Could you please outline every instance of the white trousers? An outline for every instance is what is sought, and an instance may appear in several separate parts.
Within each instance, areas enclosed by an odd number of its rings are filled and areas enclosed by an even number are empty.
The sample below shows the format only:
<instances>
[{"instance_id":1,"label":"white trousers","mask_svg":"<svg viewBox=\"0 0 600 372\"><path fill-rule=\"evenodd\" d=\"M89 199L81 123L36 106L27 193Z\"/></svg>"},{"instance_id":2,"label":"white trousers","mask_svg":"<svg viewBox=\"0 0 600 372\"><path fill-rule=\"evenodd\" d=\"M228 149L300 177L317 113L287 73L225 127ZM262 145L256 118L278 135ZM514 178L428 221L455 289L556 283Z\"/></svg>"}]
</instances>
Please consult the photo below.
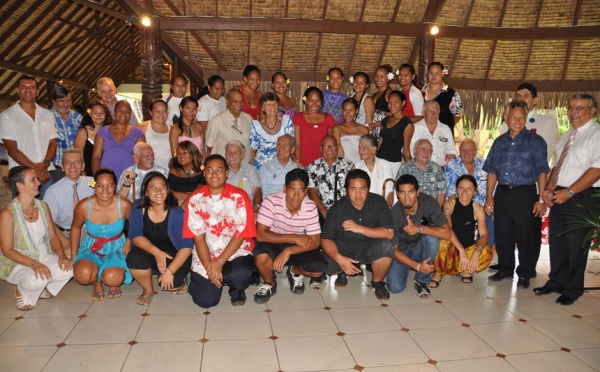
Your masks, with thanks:
<instances>
[{"instance_id":1,"label":"white trousers","mask_svg":"<svg viewBox=\"0 0 600 372\"><path fill-rule=\"evenodd\" d=\"M41 254L39 262L48 267L51 273L51 279L36 278L34 270L25 266L17 264L8 277L7 282L17 286L17 288L22 295L26 304L32 306L36 305L42 292L46 288L55 297L73 276L73 270L63 271L58 264L58 256L49 254L45 255Z\"/></svg>"}]
</instances>

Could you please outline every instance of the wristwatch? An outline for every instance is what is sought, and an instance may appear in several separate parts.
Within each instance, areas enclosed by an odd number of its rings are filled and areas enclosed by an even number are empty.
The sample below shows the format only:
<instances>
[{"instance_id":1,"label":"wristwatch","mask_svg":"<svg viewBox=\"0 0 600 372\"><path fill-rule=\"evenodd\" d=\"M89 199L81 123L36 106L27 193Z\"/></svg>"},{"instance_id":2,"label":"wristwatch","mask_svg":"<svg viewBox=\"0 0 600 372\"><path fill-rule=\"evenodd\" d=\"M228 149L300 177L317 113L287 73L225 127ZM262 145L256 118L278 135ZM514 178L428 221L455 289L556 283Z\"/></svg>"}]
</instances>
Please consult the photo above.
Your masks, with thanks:
<instances>
[{"instance_id":1,"label":"wristwatch","mask_svg":"<svg viewBox=\"0 0 600 372\"><path fill-rule=\"evenodd\" d=\"M570 196L568 197L573 197L575 194L572 190L568 189L567 192L567 194Z\"/></svg>"},{"instance_id":2,"label":"wristwatch","mask_svg":"<svg viewBox=\"0 0 600 372\"><path fill-rule=\"evenodd\" d=\"M422 226L420 225L418 225L417 229L417 233L420 234L422 233Z\"/></svg>"},{"instance_id":3,"label":"wristwatch","mask_svg":"<svg viewBox=\"0 0 600 372\"><path fill-rule=\"evenodd\" d=\"M477 245L476 248L476 250L482 251L484 248L483 246L479 245Z\"/></svg>"}]
</instances>

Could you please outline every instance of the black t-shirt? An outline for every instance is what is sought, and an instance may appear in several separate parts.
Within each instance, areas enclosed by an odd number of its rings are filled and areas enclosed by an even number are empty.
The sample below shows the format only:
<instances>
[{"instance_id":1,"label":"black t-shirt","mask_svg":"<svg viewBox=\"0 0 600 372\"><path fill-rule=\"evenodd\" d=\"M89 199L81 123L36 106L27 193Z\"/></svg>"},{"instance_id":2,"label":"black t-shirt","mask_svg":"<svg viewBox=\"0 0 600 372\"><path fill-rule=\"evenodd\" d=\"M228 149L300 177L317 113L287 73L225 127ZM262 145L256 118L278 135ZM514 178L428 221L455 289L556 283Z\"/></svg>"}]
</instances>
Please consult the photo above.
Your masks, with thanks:
<instances>
[{"instance_id":1,"label":"black t-shirt","mask_svg":"<svg viewBox=\"0 0 600 372\"><path fill-rule=\"evenodd\" d=\"M347 195L342 198L329 209L321 234L321 239L338 240L351 243L356 242L365 242L373 239L364 235L346 231L342 228L342 223L347 220L352 220L360 225L371 228L384 227L390 230L394 228L392 217L387 203L383 197L373 193L369 193L362 210L355 209Z\"/></svg>"},{"instance_id":2,"label":"black t-shirt","mask_svg":"<svg viewBox=\"0 0 600 372\"><path fill-rule=\"evenodd\" d=\"M382 127L380 132L380 136L383 141L377 153L377 157L384 159L391 162L402 162L402 151L404 143L404 132L406 128L411 122L409 118L405 116L397 123L392 128L388 128L387 124L390 118L389 116L382 120Z\"/></svg>"},{"instance_id":3,"label":"black t-shirt","mask_svg":"<svg viewBox=\"0 0 600 372\"><path fill-rule=\"evenodd\" d=\"M414 224L439 227L449 223L436 199L424 193L419 193L417 211L415 215L411 215L411 219ZM392 240L393 245L398 244L398 250L404 250L416 244L421 234L409 235L402 229L408 225L407 218L407 214L401 203L397 202L392 208L391 212L394 223L394 236Z\"/></svg>"}]
</instances>

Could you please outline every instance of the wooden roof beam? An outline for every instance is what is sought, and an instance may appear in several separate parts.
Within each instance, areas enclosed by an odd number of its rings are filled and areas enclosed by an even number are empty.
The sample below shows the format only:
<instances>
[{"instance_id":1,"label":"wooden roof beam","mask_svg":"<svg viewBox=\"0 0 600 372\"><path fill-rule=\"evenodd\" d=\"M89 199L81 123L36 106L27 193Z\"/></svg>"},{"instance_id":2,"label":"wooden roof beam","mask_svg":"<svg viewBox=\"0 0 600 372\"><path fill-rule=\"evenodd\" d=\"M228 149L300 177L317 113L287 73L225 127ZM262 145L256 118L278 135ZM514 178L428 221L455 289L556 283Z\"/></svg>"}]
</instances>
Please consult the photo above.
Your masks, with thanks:
<instances>
[{"instance_id":1,"label":"wooden roof beam","mask_svg":"<svg viewBox=\"0 0 600 372\"><path fill-rule=\"evenodd\" d=\"M489 79L489 75L491 70L492 64L496 50L498 41L494 40L491 52L490 53L488 60L488 67L486 70L485 76L484 80L486 81ZM501 27L502 24L506 13L508 2L508 0L504 0L503 5L498 23L498 27Z\"/></svg>"},{"instance_id":2,"label":"wooden roof beam","mask_svg":"<svg viewBox=\"0 0 600 372\"><path fill-rule=\"evenodd\" d=\"M239 18L192 16L179 16L175 17L160 17L161 30L196 30L229 31L302 32L378 35L420 36L430 26L423 24L413 24L390 22L373 22L322 20L259 18ZM521 28L477 27L470 26L466 27L447 25L438 25L441 30L436 38L462 38L480 40L550 40L592 38L600 37L600 25L586 26L545 27Z\"/></svg>"},{"instance_id":3,"label":"wooden roof beam","mask_svg":"<svg viewBox=\"0 0 600 372\"><path fill-rule=\"evenodd\" d=\"M40 78L45 80L54 81L58 81L58 76L52 74L48 72L40 70L25 66L15 64L4 60L0 60L0 68L2 68L20 73L29 75ZM75 87L83 89L89 89L88 85L82 82L69 79L62 78L64 84L66 85Z\"/></svg>"},{"instance_id":4,"label":"wooden roof beam","mask_svg":"<svg viewBox=\"0 0 600 372\"><path fill-rule=\"evenodd\" d=\"M94 2L86 0L69 0L88 8L93 9L103 14L105 14L114 18L122 20L126 22L130 20L130 16L117 11L111 8L101 5L97 2Z\"/></svg>"},{"instance_id":5,"label":"wooden roof beam","mask_svg":"<svg viewBox=\"0 0 600 372\"><path fill-rule=\"evenodd\" d=\"M572 52L573 44L573 40L569 40L564 62L563 69L561 76L561 86L563 86L566 80L566 76L567 74ZM581 9L582 4L582 0L578 0L576 6L573 19L573 25L577 25Z\"/></svg>"},{"instance_id":6,"label":"wooden roof beam","mask_svg":"<svg viewBox=\"0 0 600 372\"><path fill-rule=\"evenodd\" d=\"M449 72L450 74L453 70L462 44L462 39L461 39L457 42L449 68ZM469 21L471 16L475 1L474 0L470 0L470 5L466 16L464 22L464 27L468 26Z\"/></svg>"}]
</instances>

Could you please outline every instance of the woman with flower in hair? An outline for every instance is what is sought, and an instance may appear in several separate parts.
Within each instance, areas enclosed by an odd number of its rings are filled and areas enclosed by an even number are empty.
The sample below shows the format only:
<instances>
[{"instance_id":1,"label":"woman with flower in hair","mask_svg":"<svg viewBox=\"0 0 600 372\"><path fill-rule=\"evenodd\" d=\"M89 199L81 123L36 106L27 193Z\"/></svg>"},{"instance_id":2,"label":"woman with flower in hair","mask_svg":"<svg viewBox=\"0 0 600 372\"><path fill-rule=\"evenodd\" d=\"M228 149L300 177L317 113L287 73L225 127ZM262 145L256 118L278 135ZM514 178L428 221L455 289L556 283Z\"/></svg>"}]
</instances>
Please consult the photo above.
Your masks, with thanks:
<instances>
[{"instance_id":1,"label":"woman with flower in hair","mask_svg":"<svg viewBox=\"0 0 600 372\"><path fill-rule=\"evenodd\" d=\"M389 83L393 81L395 77L391 65L386 64L378 67L375 72L374 77L374 83L378 90L372 97L375 107L374 122L378 123L382 121L389 112L388 101L388 97L392 90L389 86Z\"/></svg>"},{"instance_id":2,"label":"woman with flower in hair","mask_svg":"<svg viewBox=\"0 0 600 372\"><path fill-rule=\"evenodd\" d=\"M191 141L182 141L177 146L175 156L170 160L169 165L170 171L168 177L168 183L171 190L180 204L199 186L205 185L206 181L203 172L203 158L197 147Z\"/></svg>"},{"instance_id":3,"label":"woman with flower in hair","mask_svg":"<svg viewBox=\"0 0 600 372\"><path fill-rule=\"evenodd\" d=\"M367 91L370 83L368 75L363 72L358 72L349 80L353 87L353 92L351 95L359 104L359 111L357 115L356 122L363 125L367 126L372 133L373 129L373 122L375 107L374 101Z\"/></svg>"},{"instance_id":4,"label":"woman with flower in hair","mask_svg":"<svg viewBox=\"0 0 600 372\"><path fill-rule=\"evenodd\" d=\"M181 114L177 123L172 126L169 133L169 140L171 152L174 156L178 142L187 141L193 142L204 158L205 152L206 134L204 128L196 118L198 111L198 102L194 97L186 96L180 101L180 108Z\"/></svg>"},{"instance_id":5,"label":"woman with flower in hair","mask_svg":"<svg viewBox=\"0 0 600 372\"><path fill-rule=\"evenodd\" d=\"M92 165L92 156L96 134L101 127L112 123L112 117L107 106L99 100L94 100L88 105L87 112L83 117L81 122L81 126L78 131L74 140L74 147L79 149L83 152L85 165L85 172L86 176L93 176Z\"/></svg>"},{"instance_id":6,"label":"woman with flower in hair","mask_svg":"<svg viewBox=\"0 0 600 372\"><path fill-rule=\"evenodd\" d=\"M208 121L214 116L226 110L226 99L223 97L225 89L225 83L222 77L218 75L213 75L208 78L207 84L201 91L198 103L199 110L196 115L196 119L200 124L205 132L206 132Z\"/></svg>"},{"instance_id":7,"label":"woman with flower in hair","mask_svg":"<svg viewBox=\"0 0 600 372\"><path fill-rule=\"evenodd\" d=\"M322 102L324 98L323 93L319 88L313 86L308 88L304 93L302 99L305 104L305 111L296 114L293 119L295 135L295 152L296 160L301 162L306 167L315 160L321 157L320 148L320 144L323 137L328 134L332 135L332 129L335 125L333 118L331 115L321 111Z\"/></svg>"},{"instance_id":8,"label":"woman with flower in hair","mask_svg":"<svg viewBox=\"0 0 600 372\"><path fill-rule=\"evenodd\" d=\"M402 92L406 95L406 103L403 109L403 115L409 118L413 124L423 119L422 113L424 104L423 94L421 92L415 85L416 79L416 72L414 66L405 63L396 71Z\"/></svg>"},{"instance_id":9,"label":"woman with flower in hair","mask_svg":"<svg viewBox=\"0 0 600 372\"><path fill-rule=\"evenodd\" d=\"M122 294L120 287L123 283L129 284L133 279L127 267L125 258L130 248L130 242L125 235L125 224L129 217L131 206L131 201L115 193L117 182L116 174L110 169L101 167L94 175L94 188L95 194L80 201L75 207L70 237L71 249L71 257L74 257L73 264L74 277L81 285L93 285L92 300L99 301L104 299L103 283L109 287L108 298L120 298ZM80 243L81 228L84 223L86 234Z\"/></svg>"},{"instance_id":10,"label":"woman with flower in hair","mask_svg":"<svg viewBox=\"0 0 600 372\"><path fill-rule=\"evenodd\" d=\"M278 115L281 116L287 115L291 118L297 113L296 106L296 102L291 96L286 95L290 82L290 81L284 73L280 71L278 71L273 74L272 79L272 84L273 90L275 94L278 98ZM261 108L264 115L264 110L261 102Z\"/></svg>"},{"instance_id":11,"label":"woman with flower in hair","mask_svg":"<svg viewBox=\"0 0 600 372\"><path fill-rule=\"evenodd\" d=\"M243 76L244 84L232 88L236 88L241 91L243 102L243 107L242 111L250 115L254 120L258 120L260 115L260 100L261 94L258 90L261 78L259 67L252 65L247 65L243 71Z\"/></svg>"},{"instance_id":12,"label":"woman with flower in hair","mask_svg":"<svg viewBox=\"0 0 600 372\"><path fill-rule=\"evenodd\" d=\"M359 145L359 140L361 136L369 134L368 128L363 125L356 123L355 119L359 108L358 102L353 98L346 98L343 102L342 106L344 122L334 127L332 131L332 134L339 144L338 149L338 156L345 158L354 163L361 161L358 151Z\"/></svg>"},{"instance_id":13,"label":"woman with flower in hair","mask_svg":"<svg viewBox=\"0 0 600 372\"><path fill-rule=\"evenodd\" d=\"M342 112L342 104L347 97L348 96L341 91L344 79L343 71L340 68L334 67L327 72L326 79L329 88L322 92L324 97L322 111L328 113L333 116L336 125L345 121Z\"/></svg>"},{"instance_id":14,"label":"woman with flower in hair","mask_svg":"<svg viewBox=\"0 0 600 372\"><path fill-rule=\"evenodd\" d=\"M406 96L398 90L393 90L388 97L388 102L391 115L383 118L379 141L377 156L390 162L392 166L394 175L396 175L403 161L406 162L411 159L410 148L410 144L414 131L414 127L409 118L403 115L402 110L406 100Z\"/></svg>"},{"instance_id":15,"label":"woman with flower in hair","mask_svg":"<svg viewBox=\"0 0 600 372\"><path fill-rule=\"evenodd\" d=\"M277 140L281 135L286 134L294 135L294 124L291 117L287 114L282 116L278 114L278 108L280 105L279 97L274 93L268 92L261 96L260 103L261 109L263 113L261 120L252 120L251 125L250 137L249 141L251 149L250 163L254 165L258 171L265 162L273 159L276 155L276 146Z\"/></svg>"},{"instance_id":16,"label":"woman with flower in hair","mask_svg":"<svg viewBox=\"0 0 600 372\"><path fill-rule=\"evenodd\" d=\"M462 112L462 103L461 98L458 93L444 83L443 78L448 72L444 69L444 65L440 62L433 62L429 64L427 73L428 79L428 83L423 87L422 91L425 101L436 100L439 104L440 108L439 121L447 125L454 134L454 125L460 120Z\"/></svg>"}]
</instances>

